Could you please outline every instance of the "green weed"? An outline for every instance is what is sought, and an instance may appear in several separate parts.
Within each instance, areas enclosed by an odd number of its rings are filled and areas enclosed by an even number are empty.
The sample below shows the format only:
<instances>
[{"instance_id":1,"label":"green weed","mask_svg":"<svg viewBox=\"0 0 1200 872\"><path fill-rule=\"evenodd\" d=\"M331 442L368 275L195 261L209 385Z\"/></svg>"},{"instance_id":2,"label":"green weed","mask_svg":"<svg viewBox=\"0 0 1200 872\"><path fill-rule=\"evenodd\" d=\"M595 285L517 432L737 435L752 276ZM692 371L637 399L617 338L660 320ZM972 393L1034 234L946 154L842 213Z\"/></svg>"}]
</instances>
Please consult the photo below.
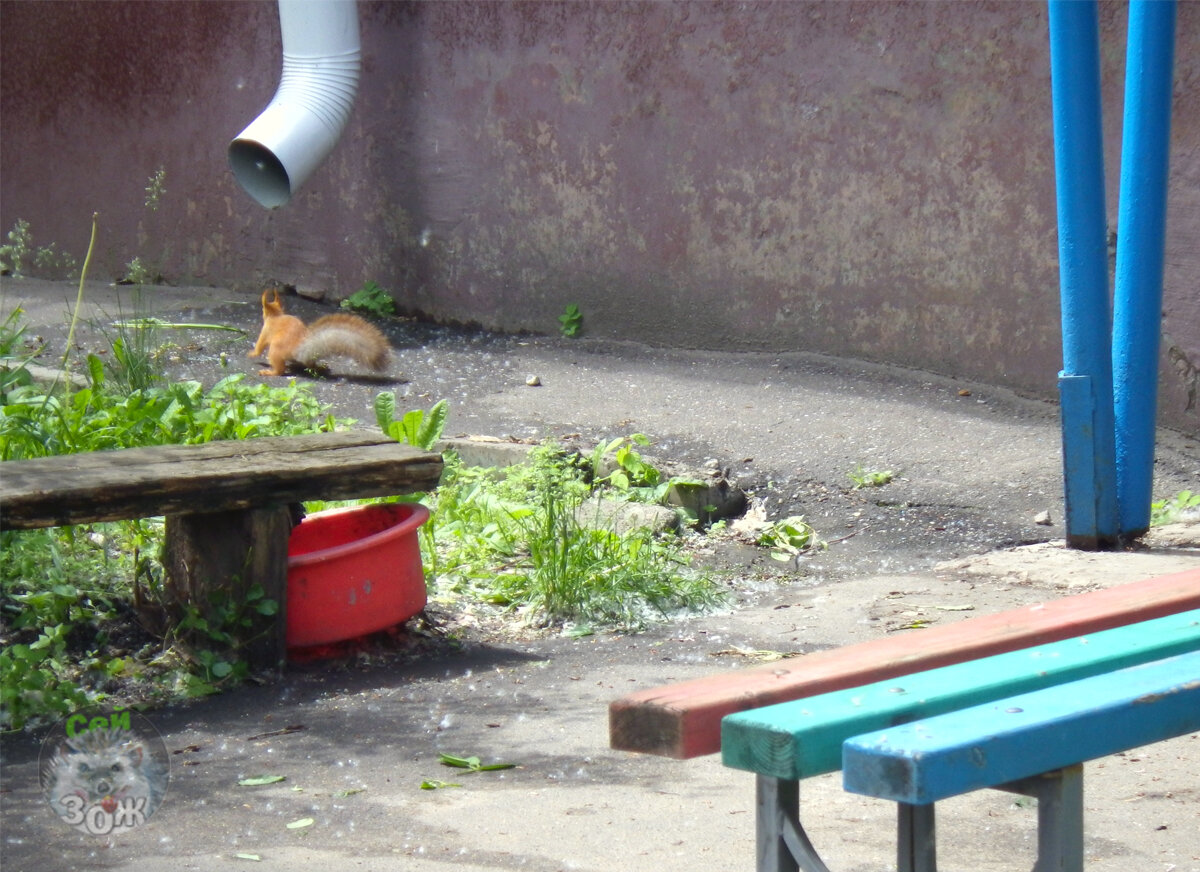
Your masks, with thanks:
<instances>
[{"instance_id":1,"label":"green weed","mask_svg":"<svg viewBox=\"0 0 1200 872\"><path fill-rule=\"evenodd\" d=\"M134 318L126 319L122 311L105 334L111 352L105 367L108 380L119 391L127 394L135 390L147 389L162 380L163 374L160 359L162 343L158 322L147 315L147 304L138 288L133 295Z\"/></svg>"},{"instance_id":2,"label":"green weed","mask_svg":"<svg viewBox=\"0 0 1200 872\"><path fill-rule=\"evenodd\" d=\"M127 670L125 656L105 656L113 641L114 628L128 618L129 572L131 565L122 529L113 524L93 528L66 528L51 530L3 531L0 536L0 633L5 647L0 656L0 729L20 728L25 722L57 717L102 698L105 681Z\"/></svg>"},{"instance_id":3,"label":"green weed","mask_svg":"<svg viewBox=\"0 0 1200 872\"><path fill-rule=\"evenodd\" d=\"M239 683L249 676L248 664L241 658L241 651L254 641L253 630L260 617L271 617L279 613L279 602L266 597L262 586L255 584L243 596L236 598L221 590L211 591L203 608L193 603L188 604L184 616L171 630L172 638L183 641L203 673L189 687L190 696L216 692L220 686Z\"/></svg>"},{"instance_id":4,"label":"green weed","mask_svg":"<svg viewBox=\"0 0 1200 872\"><path fill-rule=\"evenodd\" d=\"M804 552L823 547L823 543L817 535L813 527L800 516L792 516L772 523L759 534L758 544L771 549L771 557L782 562L794 561Z\"/></svg>"},{"instance_id":5,"label":"green weed","mask_svg":"<svg viewBox=\"0 0 1200 872\"><path fill-rule=\"evenodd\" d=\"M583 316L580 310L576 304L570 304L558 318L560 325L560 331L564 336L571 337L575 337L580 331L582 327Z\"/></svg>"},{"instance_id":6,"label":"green weed","mask_svg":"<svg viewBox=\"0 0 1200 872\"><path fill-rule=\"evenodd\" d=\"M76 259L68 253L58 251L55 243L45 246L34 247L29 222L19 218L11 230L6 234L7 242L0 246L0 274L18 276L25 275L30 263L41 274L56 277L72 277L77 267Z\"/></svg>"},{"instance_id":7,"label":"green weed","mask_svg":"<svg viewBox=\"0 0 1200 872\"><path fill-rule=\"evenodd\" d=\"M1173 497L1151 503L1151 515L1150 522L1151 526L1158 526L1178 522L1190 512L1194 514L1200 514L1200 494L1184 489Z\"/></svg>"},{"instance_id":8,"label":"green weed","mask_svg":"<svg viewBox=\"0 0 1200 872\"><path fill-rule=\"evenodd\" d=\"M669 483L664 480L661 470L645 460L634 446L649 446L649 439L639 432L628 437L620 437L598 445L591 453L589 460L594 482L607 484L620 491L648 502L657 502L665 492ZM604 475L605 464L611 460L614 465L608 473Z\"/></svg>"},{"instance_id":9,"label":"green weed","mask_svg":"<svg viewBox=\"0 0 1200 872\"><path fill-rule=\"evenodd\" d=\"M126 267L125 273L118 283L137 285L164 283L163 265L168 258L168 249L164 248L161 257L154 261L139 255L133 257ZM145 189L144 206L151 213L157 212L166 194L166 170L161 166L149 177Z\"/></svg>"},{"instance_id":10,"label":"green weed","mask_svg":"<svg viewBox=\"0 0 1200 872\"><path fill-rule=\"evenodd\" d=\"M163 275L157 268L145 261L139 256L134 256L126 266L124 275L120 281L124 284L140 285L159 284L164 281Z\"/></svg>"},{"instance_id":11,"label":"green weed","mask_svg":"<svg viewBox=\"0 0 1200 872\"><path fill-rule=\"evenodd\" d=\"M894 479L894 472L890 470L866 470L859 464L855 470L847 474L853 484L853 489L858 489L870 487L880 487L889 483Z\"/></svg>"},{"instance_id":12,"label":"green weed","mask_svg":"<svg viewBox=\"0 0 1200 872\"><path fill-rule=\"evenodd\" d=\"M373 281L367 281L361 288L342 301L341 307L355 311L366 313L381 317L396 315L395 301L387 291Z\"/></svg>"},{"instance_id":13,"label":"green weed","mask_svg":"<svg viewBox=\"0 0 1200 872\"><path fill-rule=\"evenodd\" d=\"M20 307L15 307L0 325L0 404L9 391L32 384L32 378L27 365L40 353L41 345L30 351L26 351L25 332L26 328L21 322L23 311Z\"/></svg>"},{"instance_id":14,"label":"green weed","mask_svg":"<svg viewBox=\"0 0 1200 872\"><path fill-rule=\"evenodd\" d=\"M448 408L445 400L440 400L431 407L428 412L418 409L408 411L400 418L396 419L396 398L394 392L381 392L376 398L374 405L376 420L385 435L399 442L406 443L426 451L430 450L442 437L448 412Z\"/></svg>"},{"instance_id":15,"label":"green weed","mask_svg":"<svg viewBox=\"0 0 1200 872\"><path fill-rule=\"evenodd\" d=\"M6 392L0 412L0 459L5 460L163 444L185 444L334 430L347 422L332 417L304 385L291 382L284 388L246 380L244 374L232 374L206 390L199 382L189 381L120 393L106 385L103 366L95 356L88 357L89 386L70 394L52 393L36 385L18 385Z\"/></svg>"},{"instance_id":16,"label":"green weed","mask_svg":"<svg viewBox=\"0 0 1200 872\"><path fill-rule=\"evenodd\" d=\"M19 218L11 229L6 235L8 242L0 247L0 272L17 276L23 275L27 258L31 256L32 246L32 238L29 222Z\"/></svg>"},{"instance_id":17,"label":"green weed","mask_svg":"<svg viewBox=\"0 0 1200 872\"><path fill-rule=\"evenodd\" d=\"M681 610L711 608L721 597L712 580L691 570L679 544L670 538L658 539L647 528L619 534L593 518L581 518L581 507L591 492L586 473L558 446L549 442L533 450L526 465L501 472L464 467L450 456L442 482L432 500L435 542L426 544L426 560L436 568L439 589L518 609L543 624L573 624L636 628L653 618Z\"/></svg>"},{"instance_id":18,"label":"green weed","mask_svg":"<svg viewBox=\"0 0 1200 872\"><path fill-rule=\"evenodd\" d=\"M144 202L145 207L152 212L156 212L166 192L165 184L166 178L165 167L161 166L150 177L144 190L146 195Z\"/></svg>"}]
</instances>

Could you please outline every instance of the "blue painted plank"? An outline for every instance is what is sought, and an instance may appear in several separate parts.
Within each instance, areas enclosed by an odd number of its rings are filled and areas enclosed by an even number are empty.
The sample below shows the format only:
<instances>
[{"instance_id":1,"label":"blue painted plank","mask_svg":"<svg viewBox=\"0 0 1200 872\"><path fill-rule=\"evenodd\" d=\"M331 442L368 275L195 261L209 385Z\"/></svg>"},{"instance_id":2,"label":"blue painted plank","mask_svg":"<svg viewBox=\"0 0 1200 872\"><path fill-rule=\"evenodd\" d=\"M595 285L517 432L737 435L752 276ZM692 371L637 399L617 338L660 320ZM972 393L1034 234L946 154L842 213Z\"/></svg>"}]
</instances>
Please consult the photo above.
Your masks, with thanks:
<instances>
[{"instance_id":1,"label":"blue painted plank","mask_svg":"<svg viewBox=\"0 0 1200 872\"><path fill-rule=\"evenodd\" d=\"M880 682L733 714L723 719L721 749L724 765L782 779L796 780L840 769L843 742L850 737L983 703L1186 652L1200 650L1200 609L1148 621Z\"/></svg>"},{"instance_id":2,"label":"blue painted plank","mask_svg":"<svg viewBox=\"0 0 1200 872\"><path fill-rule=\"evenodd\" d=\"M1109 673L849 739L844 745L843 780L846 791L913 804L926 804L980 788L991 787L1200 730L1200 650Z\"/></svg>"}]
</instances>

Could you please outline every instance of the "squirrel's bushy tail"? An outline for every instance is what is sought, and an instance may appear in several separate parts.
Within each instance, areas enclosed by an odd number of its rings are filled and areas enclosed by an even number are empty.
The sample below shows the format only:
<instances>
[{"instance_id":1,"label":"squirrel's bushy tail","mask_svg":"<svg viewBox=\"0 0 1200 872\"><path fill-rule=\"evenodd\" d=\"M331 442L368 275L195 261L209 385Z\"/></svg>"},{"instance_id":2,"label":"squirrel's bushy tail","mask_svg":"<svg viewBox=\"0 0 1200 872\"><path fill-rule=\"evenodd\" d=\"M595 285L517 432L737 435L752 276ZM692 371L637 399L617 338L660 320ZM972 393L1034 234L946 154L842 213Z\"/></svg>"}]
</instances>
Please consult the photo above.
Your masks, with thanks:
<instances>
[{"instance_id":1,"label":"squirrel's bushy tail","mask_svg":"<svg viewBox=\"0 0 1200 872\"><path fill-rule=\"evenodd\" d=\"M322 317L310 325L308 335L296 350L294 359L307 366L315 365L319 361L334 356L347 357L375 371L385 370L390 362L390 347L388 341L377 328L357 316L345 314L335 314Z\"/></svg>"}]
</instances>

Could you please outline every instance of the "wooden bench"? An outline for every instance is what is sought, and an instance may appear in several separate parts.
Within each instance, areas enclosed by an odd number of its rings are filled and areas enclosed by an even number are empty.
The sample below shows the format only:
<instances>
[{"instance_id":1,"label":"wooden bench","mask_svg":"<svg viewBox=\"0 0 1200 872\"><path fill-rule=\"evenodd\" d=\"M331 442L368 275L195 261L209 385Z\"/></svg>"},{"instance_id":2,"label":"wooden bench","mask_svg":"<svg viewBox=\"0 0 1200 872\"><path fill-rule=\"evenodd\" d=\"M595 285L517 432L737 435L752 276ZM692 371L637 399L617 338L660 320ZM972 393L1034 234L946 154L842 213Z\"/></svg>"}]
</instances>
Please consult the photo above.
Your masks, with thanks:
<instances>
[{"instance_id":1,"label":"wooden bench","mask_svg":"<svg viewBox=\"0 0 1200 872\"><path fill-rule=\"evenodd\" d=\"M609 708L610 743L612 748L684 759L719 752L721 719L729 714L1053 641L1200 607L1200 568L936 627L811 654L781 663L724 673L639 691L614 701Z\"/></svg>"},{"instance_id":2,"label":"wooden bench","mask_svg":"<svg viewBox=\"0 0 1200 872\"><path fill-rule=\"evenodd\" d=\"M1200 730L1200 651L1191 652L848 739L843 750L843 783L847 791L892 800L899 804L898 872L937 872L934 802L980 788L996 788L1038 798L1038 849L1036 869L1083 872L1083 762Z\"/></svg>"},{"instance_id":3,"label":"wooden bench","mask_svg":"<svg viewBox=\"0 0 1200 872\"><path fill-rule=\"evenodd\" d=\"M828 872L799 823L799 780L840 768L843 741L878 729L1166 657L1200 647L1200 568L948 625L811 654L786 663L718 675L636 692L609 705L610 741L614 748L687 758L721 750L725 764L756 772L759 870ZM933 870L934 865L913 865L918 849L932 851L932 811L913 814L916 804L901 803L901 855L911 859L901 870Z\"/></svg>"},{"instance_id":4,"label":"wooden bench","mask_svg":"<svg viewBox=\"0 0 1200 872\"><path fill-rule=\"evenodd\" d=\"M252 632L258 638L245 654L254 665L278 667L286 657L284 637L287 545L294 518L289 505L315 499L352 499L407 494L435 488L442 471L442 456L397 443L382 434L363 430L309 435L138 448L4 462L0 468L0 529L21 529L166 516L164 563L169 598L203 607L210 592L219 589L234 597L257 584L280 605L279 613Z\"/></svg>"},{"instance_id":5,"label":"wooden bench","mask_svg":"<svg viewBox=\"0 0 1200 872\"><path fill-rule=\"evenodd\" d=\"M756 773L759 807L759 872L802 869L811 872L824 869L799 820L799 781L843 768L843 747L859 742L884 744L898 725L916 722L912 729L924 732L941 715L997 701L1003 709L1023 707L1010 697L1024 693L1062 694L1071 682L1118 674L1118 670L1200 650L1200 609L1083 636L735 714L723 720L722 757L725 765ZM900 806L900 870L932 872L934 865L913 863L912 857L932 858L932 813L913 816L912 801ZM891 798L884 789L872 792L881 779L856 757L853 777L859 791ZM1175 725L1166 714L1143 707L1144 730L1133 735L1155 742L1163 723ZM1059 765L1046 766L996 781L995 785L1085 761L1088 745L1081 741L1074 745L1083 754ZM1086 711L1087 701L1074 699L1080 713ZM1200 728L1200 708L1189 729ZM889 770L902 783L904 770ZM1027 753L1029 763L1038 760L1037 754ZM1005 773L1018 770L999 768L991 771ZM921 770L924 759L910 765ZM969 758L965 765L979 769Z\"/></svg>"}]
</instances>

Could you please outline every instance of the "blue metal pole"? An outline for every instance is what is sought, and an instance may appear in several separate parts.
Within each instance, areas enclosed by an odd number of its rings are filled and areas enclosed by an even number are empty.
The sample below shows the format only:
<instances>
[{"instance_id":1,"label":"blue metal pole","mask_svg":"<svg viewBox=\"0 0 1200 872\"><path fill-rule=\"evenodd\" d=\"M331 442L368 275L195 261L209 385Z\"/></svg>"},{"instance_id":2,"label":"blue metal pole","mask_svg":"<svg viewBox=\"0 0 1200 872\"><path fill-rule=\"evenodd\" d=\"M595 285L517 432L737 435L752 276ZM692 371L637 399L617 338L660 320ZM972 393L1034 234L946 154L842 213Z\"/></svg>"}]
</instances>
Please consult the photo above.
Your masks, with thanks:
<instances>
[{"instance_id":1,"label":"blue metal pole","mask_svg":"<svg viewBox=\"0 0 1200 872\"><path fill-rule=\"evenodd\" d=\"M1129 14L1116 273L1113 347L1115 434L1120 533L1124 537L1139 536L1149 528L1154 455L1168 177L1176 7L1175 0L1131 0Z\"/></svg>"},{"instance_id":2,"label":"blue metal pole","mask_svg":"<svg viewBox=\"0 0 1200 872\"><path fill-rule=\"evenodd\" d=\"M1059 377L1063 439L1068 545L1080 548L1095 548L1115 543L1118 533L1111 347L1111 312L1109 303L1100 83L1099 36L1096 0L1048 0L1049 23L1064 365Z\"/></svg>"}]
</instances>

